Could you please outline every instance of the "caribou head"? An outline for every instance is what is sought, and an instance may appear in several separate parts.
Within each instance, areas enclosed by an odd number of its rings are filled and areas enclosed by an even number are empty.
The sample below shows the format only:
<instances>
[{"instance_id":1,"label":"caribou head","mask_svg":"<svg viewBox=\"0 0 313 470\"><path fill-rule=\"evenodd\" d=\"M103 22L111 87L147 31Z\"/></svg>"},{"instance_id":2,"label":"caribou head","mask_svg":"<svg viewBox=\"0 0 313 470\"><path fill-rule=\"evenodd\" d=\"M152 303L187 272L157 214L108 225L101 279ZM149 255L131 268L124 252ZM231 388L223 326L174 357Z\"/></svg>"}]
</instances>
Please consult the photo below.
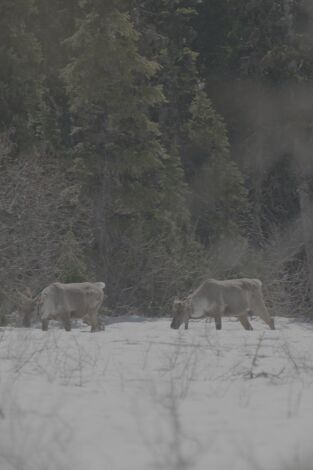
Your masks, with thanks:
<instances>
[{"instance_id":1,"label":"caribou head","mask_svg":"<svg viewBox=\"0 0 313 470\"><path fill-rule=\"evenodd\" d=\"M191 312L192 306L191 301L189 297L188 297L184 300L175 299L173 303L172 314L173 318L171 324L171 328L175 329L179 329L179 327L183 324L181 323L185 323L185 329L189 328L188 327L188 323Z\"/></svg>"},{"instance_id":2,"label":"caribou head","mask_svg":"<svg viewBox=\"0 0 313 470\"><path fill-rule=\"evenodd\" d=\"M38 296L34 297L30 288L26 288L24 292L18 290L17 293L16 305L17 307L16 312L20 322L24 327L30 327L31 323L31 320L35 313L38 301Z\"/></svg>"}]
</instances>

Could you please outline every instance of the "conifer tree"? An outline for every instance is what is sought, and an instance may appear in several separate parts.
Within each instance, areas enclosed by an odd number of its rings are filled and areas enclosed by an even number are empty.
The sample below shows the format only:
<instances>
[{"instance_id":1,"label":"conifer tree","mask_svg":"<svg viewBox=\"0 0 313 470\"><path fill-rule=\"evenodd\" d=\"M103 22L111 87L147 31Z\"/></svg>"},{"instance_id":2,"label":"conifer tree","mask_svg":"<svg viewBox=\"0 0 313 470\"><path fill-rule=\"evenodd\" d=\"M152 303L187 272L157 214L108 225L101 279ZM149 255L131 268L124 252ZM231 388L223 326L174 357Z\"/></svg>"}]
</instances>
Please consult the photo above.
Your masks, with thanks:
<instances>
[{"instance_id":1,"label":"conifer tree","mask_svg":"<svg viewBox=\"0 0 313 470\"><path fill-rule=\"evenodd\" d=\"M177 249L181 228L189 221L185 201L185 187L180 162L174 155L170 155L162 142L162 136L158 123L152 118L154 112L165 99L160 85L152 83L161 66L156 62L143 56L138 49L139 36L123 2L115 1L82 2L83 13L76 31L67 41L73 58L64 69L63 73L70 99L73 122L72 138L75 152L85 161L90 173L90 186L94 189L95 207L95 219L99 276L109 272L112 303L117 303L122 281L125 290L147 298L154 298L165 269L163 265L165 257ZM171 270L176 263L173 259ZM146 278L150 275L150 283Z\"/></svg>"},{"instance_id":2,"label":"conifer tree","mask_svg":"<svg viewBox=\"0 0 313 470\"><path fill-rule=\"evenodd\" d=\"M133 15L141 35L139 42L140 49L147 56L158 61L161 67L157 75L157 80L162 86L165 100L159 109L157 118L166 144L172 147L180 144L184 126L189 117L189 107L193 98L198 78L198 73L196 64L197 54L192 48L192 41L194 37L194 32L191 23L196 11L194 6L198 3L194 0L190 1L178 0L174 2L170 0L146 0L142 1L136 0L129 1L133 7Z\"/></svg>"},{"instance_id":3,"label":"conifer tree","mask_svg":"<svg viewBox=\"0 0 313 470\"><path fill-rule=\"evenodd\" d=\"M67 49L63 41L73 34L75 27L75 20L79 16L80 10L77 1L47 0L36 0L37 13L37 19L34 31L41 47L42 53L42 60L41 67L43 78L43 88L42 105L39 130L41 139L45 141L47 148L53 150L66 150L70 144L70 115L68 107L68 99L64 81L61 75L61 71L65 66L69 59Z\"/></svg>"},{"instance_id":4,"label":"conifer tree","mask_svg":"<svg viewBox=\"0 0 313 470\"><path fill-rule=\"evenodd\" d=\"M20 0L16 1L4 0L0 3L0 104L1 114L0 127L1 131L14 129L15 139L24 144L26 139L33 135L36 127L36 116L40 108L42 89L42 80L40 64L42 60L41 47L34 33L37 14L35 0Z\"/></svg>"},{"instance_id":5,"label":"conifer tree","mask_svg":"<svg viewBox=\"0 0 313 470\"><path fill-rule=\"evenodd\" d=\"M175 150L183 166L187 183L190 187L192 218L197 227L197 233L202 243L207 246L224 233L233 236L242 232L243 216L247 207L247 197L245 193L242 176L237 166L231 161L227 134L225 125L204 92L199 89L204 87L197 69L197 53L193 50L198 2L186 2L182 0L172 2L167 0L153 1L147 0L143 2L133 1L136 6L136 17L142 32L142 47L151 56L157 57L162 67L157 77L163 88L167 101L159 107L159 120L165 142Z\"/></svg>"},{"instance_id":6,"label":"conifer tree","mask_svg":"<svg viewBox=\"0 0 313 470\"><path fill-rule=\"evenodd\" d=\"M248 207L247 194L242 176L237 166L230 158L229 145L225 123L217 113L203 90L199 90L190 107L191 117L187 125L186 151L184 157L192 192L191 212L196 225L199 238L205 246L214 243L221 237L234 237L245 234L245 224L248 214Z\"/></svg>"}]
</instances>

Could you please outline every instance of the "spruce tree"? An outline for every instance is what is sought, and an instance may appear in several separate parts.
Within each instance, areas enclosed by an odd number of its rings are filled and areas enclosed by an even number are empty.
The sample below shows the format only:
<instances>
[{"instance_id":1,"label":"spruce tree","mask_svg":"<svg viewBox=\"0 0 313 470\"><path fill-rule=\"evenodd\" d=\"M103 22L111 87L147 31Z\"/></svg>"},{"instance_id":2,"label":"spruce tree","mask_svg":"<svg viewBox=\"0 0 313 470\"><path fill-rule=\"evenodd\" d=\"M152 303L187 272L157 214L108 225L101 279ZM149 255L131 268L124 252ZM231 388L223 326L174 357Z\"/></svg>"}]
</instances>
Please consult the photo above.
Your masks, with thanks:
<instances>
[{"instance_id":1,"label":"spruce tree","mask_svg":"<svg viewBox=\"0 0 313 470\"><path fill-rule=\"evenodd\" d=\"M172 256L180 244L179 239L181 228L189 221L185 201L185 188L181 166L176 156L169 154L162 142L162 135L158 124L152 116L164 100L162 87L152 81L161 67L157 62L143 56L138 49L139 35L127 11L127 5L120 1L94 2L84 1L82 5L83 13L77 23L77 30L67 42L73 56L63 72L70 99L73 124L72 134L73 151L85 161L90 174L89 185L92 189L95 203L96 246L99 276L109 276L108 286L111 303L134 302L141 298L146 304L155 305L166 275L172 270L177 268L175 259L165 268L166 256ZM120 292L123 286L125 296Z\"/></svg>"},{"instance_id":2,"label":"spruce tree","mask_svg":"<svg viewBox=\"0 0 313 470\"><path fill-rule=\"evenodd\" d=\"M1 111L0 130L14 132L14 139L23 144L34 135L36 130L38 112L41 104L42 86L41 64L42 56L40 44L34 33L37 14L35 0L21 0L15 1L3 0L0 5L0 107Z\"/></svg>"},{"instance_id":3,"label":"spruce tree","mask_svg":"<svg viewBox=\"0 0 313 470\"><path fill-rule=\"evenodd\" d=\"M194 99L190 107L191 117L186 127L187 133L185 151L185 164L192 190L191 205L192 216L197 228L197 233L202 243L206 246L216 242L222 237L234 238L245 234L245 225L248 214L248 200L243 178L238 166L231 160L227 132L225 124L214 108L204 91L200 89Z\"/></svg>"}]
</instances>

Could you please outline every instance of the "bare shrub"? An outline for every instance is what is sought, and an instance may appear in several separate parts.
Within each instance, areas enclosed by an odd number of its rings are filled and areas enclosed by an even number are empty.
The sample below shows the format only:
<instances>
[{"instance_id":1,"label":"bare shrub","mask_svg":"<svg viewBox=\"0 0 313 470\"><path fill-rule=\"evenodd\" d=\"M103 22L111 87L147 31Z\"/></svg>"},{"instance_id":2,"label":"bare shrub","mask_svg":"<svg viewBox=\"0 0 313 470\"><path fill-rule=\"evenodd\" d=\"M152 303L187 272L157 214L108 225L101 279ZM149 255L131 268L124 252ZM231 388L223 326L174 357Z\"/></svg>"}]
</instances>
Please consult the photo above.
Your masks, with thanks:
<instances>
[{"instance_id":1,"label":"bare shrub","mask_svg":"<svg viewBox=\"0 0 313 470\"><path fill-rule=\"evenodd\" d=\"M188 348L181 334L171 353L162 356L159 372L160 380L152 378L149 383L150 398L153 409L163 419L152 429L148 429L148 424L141 419L139 425L144 443L153 459L153 468L160 470L186 470L194 467L201 452L201 444L191 436L183 424L181 416L184 403L197 373L197 356L200 345L192 343Z\"/></svg>"},{"instance_id":2,"label":"bare shrub","mask_svg":"<svg viewBox=\"0 0 313 470\"><path fill-rule=\"evenodd\" d=\"M16 156L11 153L1 154L1 139L0 141L0 214L2 223L0 231L1 262L0 271L0 282L2 287L8 294L7 299L12 298L12 309L16 300L16 291L30 287L35 294L57 277L69 276L69 270L76 269L81 277L85 274L86 268L78 261L80 250L92 249L93 237L89 222L91 215L91 203L87 196L82 190L83 183L80 176L78 162L74 159L61 159L52 154L42 154L35 150L27 154ZM65 253L69 246L73 247L75 243L76 264L74 268L66 258ZM73 237L69 241L69 234Z\"/></svg>"},{"instance_id":3,"label":"bare shrub","mask_svg":"<svg viewBox=\"0 0 313 470\"><path fill-rule=\"evenodd\" d=\"M69 425L64 422L58 411L58 407L56 404L48 413L40 413L33 409L24 410L18 403L14 391L14 386L12 383L4 394L8 397L5 400L5 411L2 412L3 418L0 417L0 430L1 434L0 449L0 467L4 470L65 470L68 466L65 451L71 440L72 435L72 431ZM0 396L4 398L3 390Z\"/></svg>"}]
</instances>

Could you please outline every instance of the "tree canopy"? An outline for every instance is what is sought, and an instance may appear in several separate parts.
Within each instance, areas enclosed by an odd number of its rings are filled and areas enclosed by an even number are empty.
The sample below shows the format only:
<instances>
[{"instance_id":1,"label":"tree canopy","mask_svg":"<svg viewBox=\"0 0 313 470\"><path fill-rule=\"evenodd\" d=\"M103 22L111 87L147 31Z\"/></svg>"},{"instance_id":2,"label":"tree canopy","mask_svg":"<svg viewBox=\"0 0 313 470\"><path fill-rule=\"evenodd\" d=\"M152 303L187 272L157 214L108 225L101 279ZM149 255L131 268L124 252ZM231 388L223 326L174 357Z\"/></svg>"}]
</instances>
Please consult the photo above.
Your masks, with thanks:
<instances>
[{"instance_id":1,"label":"tree canopy","mask_svg":"<svg viewBox=\"0 0 313 470\"><path fill-rule=\"evenodd\" d=\"M0 7L0 124L1 206L2 228L0 239L3 255L0 277L6 292L29 286L36 292L55 279L76 280L85 278L105 280L107 287L107 306L113 310L132 310L147 313L166 313L174 296L186 293L204 277L255 276L264 279L274 308L309 312L313 295L312 156L312 62L313 36L311 32L313 13L310 3L303 0L121 0L73 1L3 0Z\"/></svg>"}]
</instances>

